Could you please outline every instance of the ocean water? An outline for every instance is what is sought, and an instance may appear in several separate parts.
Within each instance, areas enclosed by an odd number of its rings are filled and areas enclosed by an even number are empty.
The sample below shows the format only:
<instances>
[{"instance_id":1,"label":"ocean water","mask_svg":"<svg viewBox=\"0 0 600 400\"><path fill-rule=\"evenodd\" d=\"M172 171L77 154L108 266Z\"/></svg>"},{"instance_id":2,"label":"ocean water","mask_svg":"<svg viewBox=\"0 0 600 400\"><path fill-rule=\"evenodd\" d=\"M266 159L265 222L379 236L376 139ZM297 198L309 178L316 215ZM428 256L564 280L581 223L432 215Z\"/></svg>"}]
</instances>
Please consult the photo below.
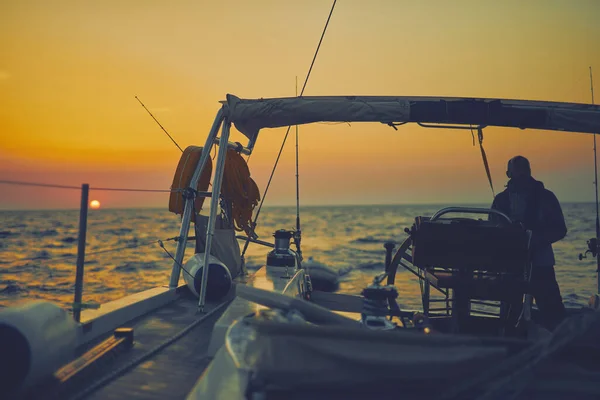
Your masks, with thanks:
<instances>
[{"instance_id":1,"label":"ocean water","mask_svg":"<svg viewBox=\"0 0 600 400\"><path fill-rule=\"evenodd\" d=\"M175 241L164 241L178 235L180 218L162 209L101 209L89 211L83 301L102 303L160 285L168 284L172 263L171 258L155 241L163 240L166 249L174 255L176 246ZM77 245L79 210L63 211L0 211L0 306L10 306L26 300L43 299L59 303L69 309L73 299ZM407 237L403 229L411 226L417 215L429 216L443 206L425 206L392 205L388 206L330 206L301 208L302 244L305 259L309 257L337 271L341 280L340 292L357 294L370 283L375 275L383 271L385 255L383 244L387 241L401 242ZM585 305L589 296L596 293L596 262L590 258L579 261L577 255L586 249L586 240L594 236L595 213L594 204L562 204L569 231L567 237L554 245L557 262L556 272L566 306ZM261 240L272 241L273 231L283 228L292 229L295 225L295 207L264 207L259 218L257 232ZM412 309L420 309L420 291L418 281L411 273L400 269L396 279L401 307ZM264 264L269 248L251 243L247 253L247 264L250 270ZM193 244L189 244L185 260L193 255Z\"/></svg>"}]
</instances>

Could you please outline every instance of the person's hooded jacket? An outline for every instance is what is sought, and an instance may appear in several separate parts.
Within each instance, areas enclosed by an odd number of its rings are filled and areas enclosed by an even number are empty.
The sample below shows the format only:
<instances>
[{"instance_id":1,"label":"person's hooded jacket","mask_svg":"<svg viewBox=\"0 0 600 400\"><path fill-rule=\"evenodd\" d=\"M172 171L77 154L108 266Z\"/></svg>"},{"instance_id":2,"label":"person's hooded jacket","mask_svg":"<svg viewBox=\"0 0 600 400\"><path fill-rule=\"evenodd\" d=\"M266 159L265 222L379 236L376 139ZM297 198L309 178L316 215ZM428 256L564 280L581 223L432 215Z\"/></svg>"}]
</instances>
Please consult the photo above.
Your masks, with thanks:
<instances>
[{"instance_id":1,"label":"person's hooded jacket","mask_svg":"<svg viewBox=\"0 0 600 400\"><path fill-rule=\"evenodd\" d=\"M501 211L510 217L512 221L522 223L526 229L532 231L531 246L532 265L543 266L554 266L555 260L552 245L566 236L567 229L561 207L554 193L544 187L543 183L530 177L516 179L512 179L508 182L506 190L498 194L493 201L492 208Z\"/></svg>"}]
</instances>

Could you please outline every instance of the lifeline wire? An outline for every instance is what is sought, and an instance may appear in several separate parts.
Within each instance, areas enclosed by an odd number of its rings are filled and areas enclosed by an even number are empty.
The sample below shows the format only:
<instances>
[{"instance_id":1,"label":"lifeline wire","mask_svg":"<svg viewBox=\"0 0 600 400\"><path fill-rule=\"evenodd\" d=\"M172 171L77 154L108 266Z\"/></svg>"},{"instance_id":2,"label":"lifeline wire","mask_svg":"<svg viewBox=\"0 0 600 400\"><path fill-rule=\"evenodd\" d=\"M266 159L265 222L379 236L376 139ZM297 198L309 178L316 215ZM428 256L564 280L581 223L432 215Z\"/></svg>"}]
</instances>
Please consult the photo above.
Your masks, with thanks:
<instances>
[{"instance_id":1,"label":"lifeline wire","mask_svg":"<svg viewBox=\"0 0 600 400\"><path fill-rule=\"evenodd\" d=\"M32 182L21 181L7 180L0 180L0 184L9 184L25 186L46 187L51 188L70 189L74 189L81 190L80 186L65 185L55 184L51 184ZM89 190L104 191L116 191L139 192L162 192L166 193L175 192L180 192L184 189L148 189L126 188L102 188L90 187Z\"/></svg>"}]
</instances>

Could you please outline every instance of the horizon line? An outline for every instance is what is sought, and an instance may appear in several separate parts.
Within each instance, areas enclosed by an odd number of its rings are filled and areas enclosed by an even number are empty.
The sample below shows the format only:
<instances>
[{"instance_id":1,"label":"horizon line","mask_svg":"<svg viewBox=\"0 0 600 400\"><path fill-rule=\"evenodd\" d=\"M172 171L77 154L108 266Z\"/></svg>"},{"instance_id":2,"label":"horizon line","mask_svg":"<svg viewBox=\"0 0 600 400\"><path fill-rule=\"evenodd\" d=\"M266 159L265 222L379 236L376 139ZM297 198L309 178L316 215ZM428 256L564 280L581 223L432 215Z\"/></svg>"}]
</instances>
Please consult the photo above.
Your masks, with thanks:
<instances>
[{"instance_id":1,"label":"horizon line","mask_svg":"<svg viewBox=\"0 0 600 400\"><path fill-rule=\"evenodd\" d=\"M383 206L387 207L394 206L441 206L446 207L459 206L490 205L490 203L478 202L445 203L435 202L430 203L426 202L420 203L368 203L346 204L317 204L301 205L300 208L336 207L372 207ZM149 210L161 210L168 211L168 208L161 206L140 206L136 207L101 207L100 209L90 210L88 207L88 215L91 212L96 212L104 210L138 210L142 209ZM27 208L9 209L0 208L0 212L56 211L79 211L81 208ZM265 205L264 208L295 208L296 204L283 204L281 205ZM564 201L560 204L595 204L595 201ZM208 210L210 207L203 208L203 210Z\"/></svg>"}]
</instances>

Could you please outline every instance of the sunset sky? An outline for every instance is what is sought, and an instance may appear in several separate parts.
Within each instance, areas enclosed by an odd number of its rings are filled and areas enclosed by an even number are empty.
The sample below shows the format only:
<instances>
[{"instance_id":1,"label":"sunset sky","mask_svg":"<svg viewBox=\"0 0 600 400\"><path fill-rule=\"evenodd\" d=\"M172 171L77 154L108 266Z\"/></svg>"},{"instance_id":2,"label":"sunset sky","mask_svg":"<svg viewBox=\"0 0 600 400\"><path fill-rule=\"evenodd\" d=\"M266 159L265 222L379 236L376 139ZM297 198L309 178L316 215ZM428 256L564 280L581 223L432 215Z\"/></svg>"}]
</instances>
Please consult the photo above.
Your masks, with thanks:
<instances>
[{"instance_id":1,"label":"sunset sky","mask_svg":"<svg viewBox=\"0 0 600 400\"><path fill-rule=\"evenodd\" d=\"M134 98L138 95L181 146L202 145L222 100L228 92L244 98L294 96L296 75L302 84L333 1L324 0L128 1L9 0L0 2L0 179L102 187L168 189L181 153ZM468 1L338 0L305 95L408 95L506 98L591 103L589 65L596 74L596 98L600 101L600 0ZM380 124L316 124L300 127L301 204L486 203L492 200L478 146L473 148L469 131L432 130L406 124L397 131ZM534 176L545 183L563 201L594 201L592 136L585 134L487 128L484 142L497 192L506 182L506 161L517 153L530 158ZM35 208L78 208L78 191L0 185L0 209ZM263 191L286 129L263 130L249 164L254 179ZM265 204L295 204L294 139L290 137ZM167 207L168 194L92 192L89 198L99 200L103 207Z\"/></svg>"}]
</instances>

